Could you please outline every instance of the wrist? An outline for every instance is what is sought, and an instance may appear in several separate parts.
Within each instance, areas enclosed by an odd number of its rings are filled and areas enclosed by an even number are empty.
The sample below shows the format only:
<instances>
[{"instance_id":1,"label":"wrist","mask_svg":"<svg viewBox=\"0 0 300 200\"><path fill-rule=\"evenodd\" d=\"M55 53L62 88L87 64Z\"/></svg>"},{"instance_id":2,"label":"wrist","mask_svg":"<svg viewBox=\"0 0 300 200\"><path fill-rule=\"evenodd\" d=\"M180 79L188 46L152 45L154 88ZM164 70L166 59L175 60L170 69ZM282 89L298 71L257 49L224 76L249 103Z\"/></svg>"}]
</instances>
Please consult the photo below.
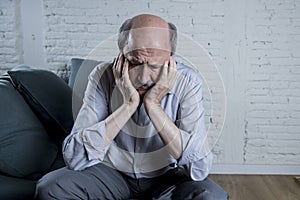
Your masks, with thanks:
<instances>
[{"instance_id":1,"label":"wrist","mask_svg":"<svg viewBox=\"0 0 300 200\"><path fill-rule=\"evenodd\" d=\"M148 105L155 104L160 104L160 103L164 96L168 93L168 89L162 85L157 83L149 92L147 92L143 100L144 102L144 104L150 104Z\"/></svg>"},{"instance_id":2,"label":"wrist","mask_svg":"<svg viewBox=\"0 0 300 200\"><path fill-rule=\"evenodd\" d=\"M124 103L123 105L127 111L130 116L136 111L139 104L136 102L126 102L128 103Z\"/></svg>"},{"instance_id":3,"label":"wrist","mask_svg":"<svg viewBox=\"0 0 300 200\"><path fill-rule=\"evenodd\" d=\"M144 105L147 112L148 114L149 112L149 111L159 107L160 109L161 105L160 107L160 102L159 102L155 100L149 99L145 99L144 101Z\"/></svg>"},{"instance_id":4,"label":"wrist","mask_svg":"<svg viewBox=\"0 0 300 200\"><path fill-rule=\"evenodd\" d=\"M158 97L158 95L152 91L149 92L152 92L148 94L148 92L143 99L143 104L144 102L145 107L150 107L154 104L160 105L158 104L160 104L160 100L156 97Z\"/></svg>"}]
</instances>

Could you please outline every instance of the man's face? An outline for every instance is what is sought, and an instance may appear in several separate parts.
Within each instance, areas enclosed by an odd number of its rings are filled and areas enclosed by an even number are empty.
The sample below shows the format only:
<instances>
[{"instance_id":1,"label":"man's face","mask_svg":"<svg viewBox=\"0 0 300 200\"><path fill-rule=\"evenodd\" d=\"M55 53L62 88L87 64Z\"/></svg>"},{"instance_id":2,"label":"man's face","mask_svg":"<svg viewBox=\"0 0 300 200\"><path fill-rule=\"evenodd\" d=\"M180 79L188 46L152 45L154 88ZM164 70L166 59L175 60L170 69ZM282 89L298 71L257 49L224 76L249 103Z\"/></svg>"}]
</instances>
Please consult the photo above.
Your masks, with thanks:
<instances>
[{"instance_id":1,"label":"man's face","mask_svg":"<svg viewBox=\"0 0 300 200\"><path fill-rule=\"evenodd\" d=\"M169 34L167 30L163 31L159 30L151 30L143 29L129 34L128 43L125 48L125 57L129 62L129 76L131 81L133 85L137 90L140 96L143 96L157 81L160 75L161 70L164 65L165 61L169 60L171 54L170 51Z\"/></svg>"},{"instance_id":2,"label":"man's face","mask_svg":"<svg viewBox=\"0 0 300 200\"><path fill-rule=\"evenodd\" d=\"M140 95L142 96L152 87L154 83L156 83L160 75L161 70L166 60L169 60L170 54L170 52L168 52L158 49L139 49L141 50L136 50L129 53L126 56L129 62L129 76L132 83L137 90Z\"/></svg>"}]
</instances>

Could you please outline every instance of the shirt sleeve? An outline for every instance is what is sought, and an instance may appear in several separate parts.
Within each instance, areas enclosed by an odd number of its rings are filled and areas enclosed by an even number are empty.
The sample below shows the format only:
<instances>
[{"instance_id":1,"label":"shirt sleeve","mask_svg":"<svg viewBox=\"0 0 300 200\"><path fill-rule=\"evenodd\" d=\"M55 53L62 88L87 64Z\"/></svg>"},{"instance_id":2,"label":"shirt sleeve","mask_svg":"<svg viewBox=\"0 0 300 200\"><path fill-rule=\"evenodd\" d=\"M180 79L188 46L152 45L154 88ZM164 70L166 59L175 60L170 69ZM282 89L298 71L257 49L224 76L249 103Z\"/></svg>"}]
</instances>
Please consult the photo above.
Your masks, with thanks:
<instances>
[{"instance_id":1,"label":"shirt sleeve","mask_svg":"<svg viewBox=\"0 0 300 200\"><path fill-rule=\"evenodd\" d=\"M99 65L93 70L89 76L88 82L84 97L82 106L75 121L73 128L70 134L66 138L63 143L63 154L65 162L69 168L76 170L82 170L86 168L96 164L102 161L109 147L105 147L104 143L106 135L105 119L107 118L108 114L108 109L105 91L100 83L101 76L103 72L107 66L103 65Z\"/></svg>"},{"instance_id":2,"label":"shirt sleeve","mask_svg":"<svg viewBox=\"0 0 300 200\"><path fill-rule=\"evenodd\" d=\"M194 75L189 77L185 76L181 77L181 82L178 87L184 88L184 92L182 97L179 102L180 106L178 113L178 118L175 123L180 130L183 151L182 155L178 161L178 166L184 169L189 176L194 180L202 180L206 178L209 173L211 167L212 161L212 154L209 147L207 140L207 133L205 125L204 114L203 100L202 89L202 83L200 77Z\"/></svg>"}]
</instances>

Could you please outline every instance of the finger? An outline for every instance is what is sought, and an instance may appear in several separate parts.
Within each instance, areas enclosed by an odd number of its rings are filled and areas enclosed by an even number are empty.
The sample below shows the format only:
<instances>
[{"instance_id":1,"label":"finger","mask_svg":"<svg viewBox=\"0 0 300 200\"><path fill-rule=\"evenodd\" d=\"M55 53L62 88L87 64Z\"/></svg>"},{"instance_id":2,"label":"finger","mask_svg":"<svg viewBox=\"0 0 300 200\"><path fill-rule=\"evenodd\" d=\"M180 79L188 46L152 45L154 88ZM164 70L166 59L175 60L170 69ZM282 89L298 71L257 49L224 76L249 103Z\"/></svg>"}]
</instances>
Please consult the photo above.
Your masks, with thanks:
<instances>
[{"instance_id":1,"label":"finger","mask_svg":"<svg viewBox=\"0 0 300 200\"><path fill-rule=\"evenodd\" d=\"M175 59L172 58L174 57L170 57L170 60L172 64L172 68L174 68L177 72L177 67Z\"/></svg>"},{"instance_id":2,"label":"finger","mask_svg":"<svg viewBox=\"0 0 300 200\"><path fill-rule=\"evenodd\" d=\"M129 78L128 70L129 66L129 64L127 60L128 59L125 59L123 67L122 75L126 78Z\"/></svg>"},{"instance_id":3,"label":"finger","mask_svg":"<svg viewBox=\"0 0 300 200\"><path fill-rule=\"evenodd\" d=\"M170 59L170 69L169 73L171 73L176 76L177 72L177 66L175 61L171 56Z\"/></svg>"},{"instance_id":4,"label":"finger","mask_svg":"<svg viewBox=\"0 0 300 200\"><path fill-rule=\"evenodd\" d=\"M122 55L120 52L117 60L116 69L118 77L119 79L122 75L121 67L122 65Z\"/></svg>"},{"instance_id":5,"label":"finger","mask_svg":"<svg viewBox=\"0 0 300 200\"><path fill-rule=\"evenodd\" d=\"M117 71L117 66L119 55L114 59L113 65L113 69L112 67L113 71L113 74L116 80L117 79L119 78L119 75Z\"/></svg>"},{"instance_id":6,"label":"finger","mask_svg":"<svg viewBox=\"0 0 300 200\"><path fill-rule=\"evenodd\" d=\"M179 74L178 73L176 62L177 61L173 60L173 76L174 82L176 80Z\"/></svg>"},{"instance_id":7,"label":"finger","mask_svg":"<svg viewBox=\"0 0 300 200\"><path fill-rule=\"evenodd\" d=\"M121 55L122 57L121 52L118 57L117 62L116 68L118 72L121 72L120 69L121 57Z\"/></svg>"},{"instance_id":8,"label":"finger","mask_svg":"<svg viewBox=\"0 0 300 200\"><path fill-rule=\"evenodd\" d=\"M169 65L169 61L165 61L162 73L162 75L167 76L169 69L168 71Z\"/></svg>"},{"instance_id":9,"label":"finger","mask_svg":"<svg viewBox=\"0 0 300 200\"><path fill-rule=\"evenodd\" d=\"M117 73L115 67L113 67L113 74L115 79L117 79Z\"/></svg>"},{"instance_id":10,"label":"finger","mask_svg":"<svg viewBox=\"0 0 300 200\"><path fill-rule=\"evenodd\" d=\"M123 76L124 66L124 64L126 59L124 55L125 54L121 54L120 59L120 70L119 68L121 75L122 76Z\"/></svg>"},{"instance_id":11,"label":"finger","mask_svg":"<svg viewBox=\"0 0 300 200\"><path fill-rule=\"evenodd\" d=\"M168 66L168 73L170 73L173 68L173 61L171 56L169 57Z\"/></svg>"},{"instance_id":12,"label":"finger","mask_svg":"<svg viewBox=\"0 0 300 200\"><path fill-rule=\"evenodd\" d=\"M127 59L125 59L124 64L123 71L122 73L125 83L126 84L131 86L132 84L130 80L129 73L129 64Z\"/></svg>"},{"instance_id":13,"label":"finger","mask_svg":"<svg viewBox=\"0 0 300 200\"><path fill-rule=\"evenodd\" d=\"M123 68L123 72L122 72L123 74L124 82L128 87L129 91L127 92L129 92L129 96L132 97L136 91L136 90L133 86L129 76L129 63L127 59L125 59Z\"/></svg>"},{"instance_id":14,"label":"finger","mask_svg":"<svg viewBox=\"0 0 300 200\"><path fill-rule=\"evenodd\" d=\"M113 64L113 68L116 68L117 66L118 61L120 56L120 52L116 58L114 58Z\"/></svg>"},{"instance_id":15,"label":"finger","mask_svg":"<svg viewBox=\"0 0 300 200\"><path fill-rule=\"evenodd\" d=\"M174 61L171 56L170 58L169 56L168 65L168 75L167 73L168 86L169 90L173 84L174 76L176 76L175 73L176 75L176 70L174 65Z\"/></svg>"}]
</instances>

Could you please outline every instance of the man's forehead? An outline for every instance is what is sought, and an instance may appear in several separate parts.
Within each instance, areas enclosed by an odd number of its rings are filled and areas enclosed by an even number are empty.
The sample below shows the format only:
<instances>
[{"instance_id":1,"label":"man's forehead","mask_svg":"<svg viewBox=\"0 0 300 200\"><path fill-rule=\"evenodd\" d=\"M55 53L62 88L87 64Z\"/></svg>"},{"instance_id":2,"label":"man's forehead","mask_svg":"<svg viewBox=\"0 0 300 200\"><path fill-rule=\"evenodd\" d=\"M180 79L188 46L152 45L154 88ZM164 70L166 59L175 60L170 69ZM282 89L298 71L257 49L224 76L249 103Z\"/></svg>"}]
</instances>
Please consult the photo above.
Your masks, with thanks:
<instances>
[{"instance_id":1,"label":"man's forehead","mask_svg":"<svg viewBox=\"0 0 300 200\"><path fill-rule=\"evenodd\" d=\"M157 51L156 49L138 49L127 53L125 56L128 60L134 63L144 63L145 61L149 64L160 64L165 61L166 57L166 55L170 55L170 51L164 51L166 50L161 51Z\"/></svg>"},{"instance_id":2,"label":"man's forehead","mask_svg":"<svg viewBox=\"0 0 300 200\"><path fill-rule=\"evenodd\" d=\"M169 31L168 29L158 28L150 28L149 27L145 28L133 29L129 31L127 45L127 52L130 51L137 49L159 49L170 50L170 46Z\"/></svg>"},{"instance_id":3,"label":"man's forehead","mask_svg":"<svg viewBox=\"0 0 300 200\"><path fill-rule=\"evenodd\" d=\"M141 35L146 35L144 34L151 35L162 35L169 36L169 33L170 29L168 28L152 27L144 27L142 28L134 28L129 30L129 33L136 36Z\"/></svg>"},{"instance_id":4,"label":"man's forehead","mask_svg":"<svg viewBox=\"0 0 300 200\"><path fill-rule=\"evenodd\" d=\"M138 49L134 49L125 53L125 55L129 55L136 58L145 57L155 57L157 58L162 57L169 56L171 53L170 49L166 49L152 48L136 48Z\"/></svg>"}]
</instances>

